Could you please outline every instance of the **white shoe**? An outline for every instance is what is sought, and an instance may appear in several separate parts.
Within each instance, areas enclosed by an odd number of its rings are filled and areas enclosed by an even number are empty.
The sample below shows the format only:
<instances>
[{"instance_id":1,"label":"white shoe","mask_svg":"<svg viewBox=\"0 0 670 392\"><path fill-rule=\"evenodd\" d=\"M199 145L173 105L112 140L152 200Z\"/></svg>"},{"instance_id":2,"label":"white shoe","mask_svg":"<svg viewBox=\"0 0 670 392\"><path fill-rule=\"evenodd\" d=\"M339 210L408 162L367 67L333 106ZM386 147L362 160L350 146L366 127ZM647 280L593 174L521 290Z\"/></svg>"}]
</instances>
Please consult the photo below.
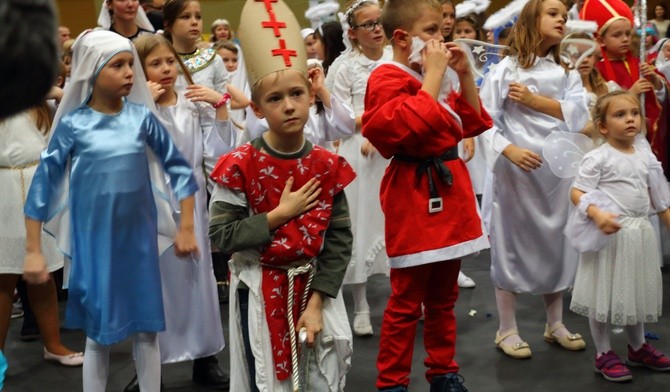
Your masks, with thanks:
<instances>
[{"instance_id":1,"label":"white shoe","mask_svg":"<svg viewBox=\"0 0 670 392\"><path fill-rule=\"evenodd\" d=\"M84 354L81 352L79 352L67 355L58 355L50 353L45 347L44 350L44 360L56 362L64 366L82 366L84 361Z\"/></svg>"},{"instance_id":2,"label":"white shoe","mask_svg":"<svg viewBox=\"0 0 670 392\"><path fill-rule=\"evenodd\" d=\"M476 283L469 277L464 274L463 272L459 271L459 275L457 281L458 286L461 288L472 288L476 287Z\"/></svg>"},{"instance_id":3,"label":"white shoe","mask_svg":"<svg viewBox=\"0 0 670 392\"><path fill-rule=\"evenodd\" d=\"M354 312L355 315L353 325L353 332L358 336L369 336L373 335L373 329L370 322L370 311L362 311L360 312Z\"/></svg>"}]
</instances>

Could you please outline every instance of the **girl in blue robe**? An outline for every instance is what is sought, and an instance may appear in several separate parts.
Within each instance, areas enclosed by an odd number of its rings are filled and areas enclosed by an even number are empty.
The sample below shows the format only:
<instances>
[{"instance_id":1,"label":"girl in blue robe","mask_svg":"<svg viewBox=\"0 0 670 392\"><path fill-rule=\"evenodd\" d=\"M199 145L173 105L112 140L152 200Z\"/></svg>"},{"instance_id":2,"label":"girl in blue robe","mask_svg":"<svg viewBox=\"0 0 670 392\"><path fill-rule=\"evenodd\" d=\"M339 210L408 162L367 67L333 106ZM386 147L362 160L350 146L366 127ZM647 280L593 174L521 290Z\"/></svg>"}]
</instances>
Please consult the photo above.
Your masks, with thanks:
<instances>
[{"instance_id":1,"label":"girl in blue robe","mask_svg":"<svg viewBox=\"0 0 670 392\"><path fill-rule=\"evenodd\" d=\"M52 139L43 153L26 201L27 250L24 275L30 283L39 283L47 277L39 245L42 222L46 231L55 234L63 250L72 260L69 278L69 295L64 326L84 330L87 336L83 373L85 391L105 391L111 345L131 336L141 391L160 391L160 358L156 333L165 329L159 267L159 245L167 243L159 234L174 235L174 251L182 257L198 253L193 227L193 195L198 188L190 167L174 145L167 132L146 105L153 105L134 47L130 41L112 32L99 30L83 33L74 45L71 83L57 112ZM181 220L178 231L170 213L169 195L163 184L166 176L181 207Z\"/></svg>"}]
</instances>

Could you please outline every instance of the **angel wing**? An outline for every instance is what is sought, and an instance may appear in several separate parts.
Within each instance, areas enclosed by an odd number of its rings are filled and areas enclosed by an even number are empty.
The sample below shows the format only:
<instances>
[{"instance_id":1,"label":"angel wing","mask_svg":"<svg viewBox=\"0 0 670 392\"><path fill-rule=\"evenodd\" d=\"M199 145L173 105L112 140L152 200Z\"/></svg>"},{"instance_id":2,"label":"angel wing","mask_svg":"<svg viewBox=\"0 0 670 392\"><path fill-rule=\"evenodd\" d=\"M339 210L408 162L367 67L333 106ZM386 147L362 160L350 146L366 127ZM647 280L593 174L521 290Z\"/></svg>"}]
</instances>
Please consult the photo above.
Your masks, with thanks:
<instances>
[{"instance_id":1,"label":"angel wing","mask_svg":"<svg viewBox=\"0 0 670 392\"><path fill-rule=\"evenodd\" d=\"M579 38L571 38L569 37L562 40L561 44L560 55L562 61L571 69L577 69L585 58L586 58L595 52L597 45L595 41L589 39Z\"/></svg>"},{"instance_id":2,"label":"angel wing","mask_svg":"<svg viewBox=\"0 0 670 392\"><path fill-rule=\"evenodd\" d=\"M557 177L564 178L569 178L573 177L577 174L580 163L585 154L592 150L595 147L593 141L588 137L580 133L561 132L553 132L546 137L542 151L543 158L548 164L550 169Z\"/></svg>"},{"instance_id":3,"label":"angel wing","mask_svg":"<svg viewBox=\"0 0 670 392\"><path fill-rule=\"evenodd\" d=\"M457 39L453 42L458 44L464 51L468 59L470 65L477 79L484 78L487 73L494 69L498 62L504 58L503 52L508 46L500 45L496 45L476 40L466 39Z\"/></svg>"}]
</instances>

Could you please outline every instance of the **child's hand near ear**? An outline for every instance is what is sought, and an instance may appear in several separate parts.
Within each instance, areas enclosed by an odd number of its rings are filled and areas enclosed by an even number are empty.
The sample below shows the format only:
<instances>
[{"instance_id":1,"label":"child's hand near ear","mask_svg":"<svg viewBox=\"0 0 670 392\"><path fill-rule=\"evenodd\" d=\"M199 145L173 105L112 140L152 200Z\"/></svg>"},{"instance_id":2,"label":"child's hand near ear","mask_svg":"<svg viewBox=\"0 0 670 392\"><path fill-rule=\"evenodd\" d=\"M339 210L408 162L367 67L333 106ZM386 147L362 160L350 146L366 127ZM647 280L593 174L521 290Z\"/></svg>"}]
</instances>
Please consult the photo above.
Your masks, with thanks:
<instances>
[{"instance_id":1,"label":"child's hand near ear","mask_svg":"<svg viewBox=\"0 0 670 392\"><path fill-rule=\"evenodd\" d=\"M424 75L424 79L421 90L431 95L434 99L438 100L443 78L444 77L452 55L444 43L433 39L427 42L421 53L423 59Z\"/></svg>"},{"instance_id":2,"label":"child's hand near ear","mask_svg":"<svg viewBox=\"0 0 670 392\"><path fill-rule=\"evenodd\" d=\"M309 69L308 72L308 77L312 84L311 87L311 92L323 102L326 107L330 108L330 93L325 85L325 76L322 68L317 66Z\"/></svg>"},{"instance_id":3,"label":"child's hand near ear","mask_svg":"<svg viewBox=\"0 0 670 392\"><path fill-rule=\"evenodd\" d=\"M318 197L321 192L320 182L314 177L296 191L291 191L294 181L294 177L289 177L286 183L280 199L279 205L267 214L268 224L271 231L282 225L291 219L308 211L317 205L319 201Z\"/></svg>"},{"instance_id":4,"label":"child's hand near ear","mask_svg":"<svg viewBox=\"0 0 670 392\"><path fill-rule=\"evenodd\" d=\"M323 71L320 67L313 67L308 70L308 77L312 84L311 89L314 94L320 98L321 98L320 94L325 88L325 77Z\"/></svg>"},{"instance_id":5,"label":"child's hand near ear","mask_svg":"<svg viewBox=\"0 0 670 392\"><path fill-rule=\"evenodd\" d=\"M205 102L213 105L217 103L222 99L223 95L220 93L210 88L204 86L198 85L191 85L186 87L187 92L183 95L192 102Z\"/></svg>"},{"instance_id":6,"label":"child's hand near ear","mask_svg":"<svg viewBox=\"0 0 670 392\"><path fill-rule=\"evenodd\" d=\"M154 101L155 102L165 93L165 89L161 86L161 84L151 81L147 81L147 84L151 94Z\"/></svg>"},{"instance_id":7,"label":"child's hand near ear","mask_svg":"<svg viewBox=\"0 0 670 392\"><path fill-rule=\"evenodd\" d=\"M451 56L449 65L453 70L459 74L465 74L471 72L468 60L462 49L459 45L452 42L444 43Z\"/></svg>"},{"instance_id":8,"label":"child's hand near ear","mask_svg":"<svg viewBox=\"0 0 670 392\"><path fill-rule=\"evenodd\" d=\"M426 45L422 51L423 62L426 75L432 72L443 76L452 58L452 52L446 48L446 44L436 40L431 40L426 43Z\"/></svg>"}]
</instances>

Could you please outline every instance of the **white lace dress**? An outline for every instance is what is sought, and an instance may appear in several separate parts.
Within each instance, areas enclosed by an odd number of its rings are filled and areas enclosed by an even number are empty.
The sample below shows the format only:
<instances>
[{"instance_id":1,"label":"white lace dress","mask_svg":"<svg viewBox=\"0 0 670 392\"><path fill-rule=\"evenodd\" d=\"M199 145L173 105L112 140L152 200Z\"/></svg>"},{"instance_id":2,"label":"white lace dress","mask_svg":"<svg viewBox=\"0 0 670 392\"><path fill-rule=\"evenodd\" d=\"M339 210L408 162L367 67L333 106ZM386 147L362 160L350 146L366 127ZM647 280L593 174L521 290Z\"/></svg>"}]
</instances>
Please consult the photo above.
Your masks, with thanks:
<instances>
[{"instance_id":1,"label":"white lace dress","mask_svg":"<svg viewBox=\"0 0 670 392\"><path fill-rule=\"evenodd\" d=\"M634 154L626 154L615 149L607 143L585 155L573 187L587 193L599 190L615 203L621 213L617 219L622 227L618 232L610 236L609 242L599 251L582 253L578 265L570 309L578 314L616 325L629 325L640 323L656 322L662 311L662 279L659 267L659 256L656 236L648 217L658 206L651 206L649 184L660 184L667 187L667 181L659 181L652 176L663 176L659 163L650 151L636 145ZM667 200L662 202L667 207Z\"/></svg>"}]
</instances>

